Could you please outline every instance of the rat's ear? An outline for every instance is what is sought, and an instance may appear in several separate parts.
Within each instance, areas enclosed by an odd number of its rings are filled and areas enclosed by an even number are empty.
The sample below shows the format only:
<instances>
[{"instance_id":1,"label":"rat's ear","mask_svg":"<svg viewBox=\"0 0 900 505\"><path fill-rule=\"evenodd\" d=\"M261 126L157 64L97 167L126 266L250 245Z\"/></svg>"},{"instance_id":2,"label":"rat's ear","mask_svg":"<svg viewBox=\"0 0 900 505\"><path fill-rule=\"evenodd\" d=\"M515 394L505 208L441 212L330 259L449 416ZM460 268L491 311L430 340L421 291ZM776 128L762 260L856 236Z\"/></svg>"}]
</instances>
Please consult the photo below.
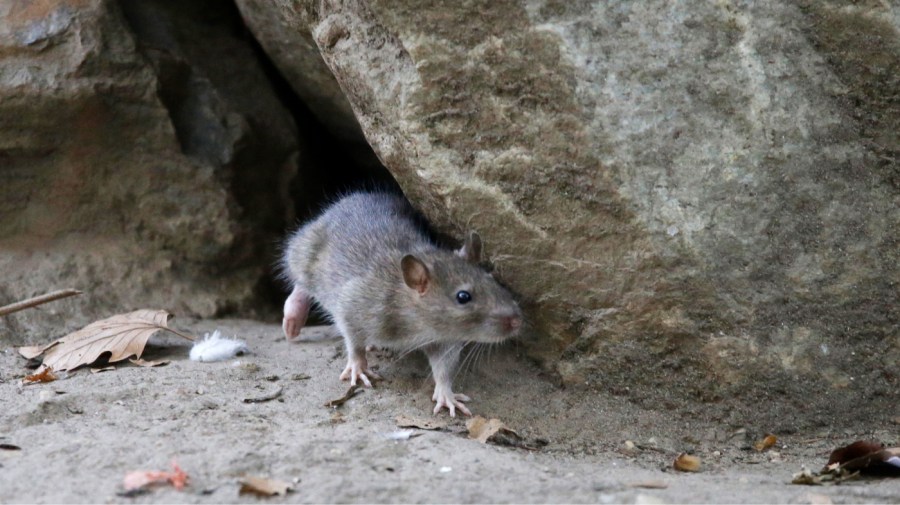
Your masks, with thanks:
<instances>
[{"instance_id":1,"label":"rat's ear","mask_svg":"<svg viewBox=\"0 0 900 505\"><path fill-rule=\"evenodd\" d=\"M428 289L431 279L430 273L426 265L414 255L408 254L403 257L401 261L401 267L403 274L404 280L407 286L417 291L422 296Z\"/></svg>"},{"instance_id":2,"label":"rat's ear","mask_svg":"<svg viewBox=\"0 0 900 505\"><path fill-rule=\"evenodd\" d=\"M479 234L474 231L470 231L467 236L464 244L457 252L458 255L470 263L478 263L481 261L482 247L482 242Z\"/></svg>"}]
</instances>

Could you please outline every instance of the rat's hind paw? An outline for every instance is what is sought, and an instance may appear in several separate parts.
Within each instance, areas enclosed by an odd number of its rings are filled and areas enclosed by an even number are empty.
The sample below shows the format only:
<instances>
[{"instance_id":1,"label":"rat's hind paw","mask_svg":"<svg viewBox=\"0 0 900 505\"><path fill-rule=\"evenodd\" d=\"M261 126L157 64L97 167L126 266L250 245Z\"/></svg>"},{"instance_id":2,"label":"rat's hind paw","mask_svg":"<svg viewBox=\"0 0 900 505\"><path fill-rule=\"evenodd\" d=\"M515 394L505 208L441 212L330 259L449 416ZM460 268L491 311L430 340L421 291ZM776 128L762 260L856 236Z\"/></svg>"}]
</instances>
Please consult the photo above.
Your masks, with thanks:
<instances>
[{"instance_id":1,"label":"rat's hind paw","mask_svg":"<svg viewBox=\"0 0 900 505\"><path fill-rule=\"evenodd\" d=\"M349 360L347 365L340 376L340 380L349 380L351 385L356 385L358 380L362 382L367 387L373 387L372 382L383 378L376 372L368 368L366 358L355 360Z\"/></svg>"},{"instance_id":2,"label":"rat's hind paw","mask_svg":"<svg viewBox=\"0 0 900 505\"><path fill-rule=\"evenodd\" d=\"M432 398L436 403L433 413L438 414L443 408L447 408L451 417L455 417L456 409L468 416L472 416L471 411L461 402L468 402L472 399L464 394L457 394L450 391L439 391L436 389Z\"/></svg>"}]
</instances>

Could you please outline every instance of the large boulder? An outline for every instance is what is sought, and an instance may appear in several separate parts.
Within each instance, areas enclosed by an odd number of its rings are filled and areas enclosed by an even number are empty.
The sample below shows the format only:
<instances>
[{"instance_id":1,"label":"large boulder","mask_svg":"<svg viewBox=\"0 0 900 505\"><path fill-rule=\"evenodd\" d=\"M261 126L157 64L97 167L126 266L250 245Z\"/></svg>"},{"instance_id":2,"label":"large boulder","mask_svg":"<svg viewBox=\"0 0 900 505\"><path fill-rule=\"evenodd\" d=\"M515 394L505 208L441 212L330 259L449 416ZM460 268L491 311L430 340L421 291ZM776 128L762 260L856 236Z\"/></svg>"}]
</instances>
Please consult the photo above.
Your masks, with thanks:
<instances>
[{"instance_id":1,"label":"large boulder","mask_svg":"<svg viewBox=\"0 0 900 505\"><path fill-rule=\"evenodd\" d=\"M815 409L849 410L866 401L898 400L898 197L900 142L900 27L896 8L886 3L760 1L741 7L725 2L491 1L455 2L275 0L267 5L282 24L272 32L309 32L348 98L366 137L410 198L441 230L459 236L466 227L481 231L498 274L524 299L536 332L527 345L533 355L556 367L566 384L588 384L654 402L671 395L710 401L741 397L748 405L781 395Z\"/></svg>"},{"instance_id":2,"label":"large boulder","mask_svg":"<svg viewBox=\"0 0 900 505\"><path fill-rule=\"evenodd\" d=\"M59 288L70 287L85 290L84 296L0 319L0 341L40 340L94 318L134 308L165 308L179 314L209 316L259 306L259 288L269 276L277 236L283 232L289 197L277 191L295 173L298 147L294 123L273 92L251 44L233 28L244 29L234 5L218 1L218 7L231 7L232 20L221 23L222 10L207 2L114 2L110 0L44 0L0 3L0 305ZM124 14L137 26L137 41Z\"/></svg>"}]
</instances>

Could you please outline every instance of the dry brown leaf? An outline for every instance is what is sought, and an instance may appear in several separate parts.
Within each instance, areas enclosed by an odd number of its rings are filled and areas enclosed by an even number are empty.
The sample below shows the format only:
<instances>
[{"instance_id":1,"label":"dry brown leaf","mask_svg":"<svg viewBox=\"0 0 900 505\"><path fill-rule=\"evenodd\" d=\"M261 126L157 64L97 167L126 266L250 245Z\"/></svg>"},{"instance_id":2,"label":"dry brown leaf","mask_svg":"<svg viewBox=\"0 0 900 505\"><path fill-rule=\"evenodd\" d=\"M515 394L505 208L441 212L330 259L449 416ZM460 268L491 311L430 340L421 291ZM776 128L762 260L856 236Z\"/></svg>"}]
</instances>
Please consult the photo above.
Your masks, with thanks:
<instances>
[{"instance_id":1,"label":"dry brown leaf","mask_svg":"<svg viewBox=\"0 0 900 505\"><path fill-rule=\"evenodd\" d=\"M149 338L158 331L166 330L193 341L193 339L166 326L171 314L160 310L139 310L130 313L117 315L91 324L58 340L58 344L48 348L44 356L43 365L58 371L70 370L80 366L92 363L105 353L111 354L107 360L111 363L135 356L140 357Z\"/></svg>"},{"instance_id":2,"label":"dry brown leaf","mask_svg":"<svg viewBox=\"0 0 900 505\"><path fill-rule=\"evenodd\" d=\"M52 346L58 344L58 340L48 345L27 346L19 347L17 350L21 356L28 360L33 359L39 356Z\"/></svg>"},{"instance_id":3,"label":"dry brown leaf","mask_svg":"<svg viewBox=\"0 0 900 505\"><path fill-rule=\"evenodd\" d=\"M396 417L396 425L401 428L416 428L426 430L441 430L447 428L447 422L437 419L423 419L415 418L404 415L400 415Z\"/></svg>"},{"instance_id":4,"label":"dry brown leaf","mask_svg":"<svg viewBox=\"0 0 900 505\"><path fill-rule=\"evenodd\" d=\"M767 434L764 438L756 442L753 447L757 452L761 452L766 450L772 447L776 444L777 440L776 436L771 434Z\"/></svg>"},{"instance_id":5,"label":"dry brown leaf","mask_svg":"<svg viewBox=\"0 0 900 505\"><path fill-rule=\"evenodd\" d=\"M109 366L102 367L96 368L91 368L90 371L93 374L110 371L115 371L116 367L111 365Z\"/></svg>"},{"instance_id":6,"label":"dry brown leaf","mask_svg":"<svg viewBox=\"0 0 900 505\"><path fill-rule=\"evenodd\" d=\"M506 426L498 419L494 418L489 420L481 416L475 416L467 421L466 426L468 430L468 438L476 440L482 443L486 443L489 438Z\"/></svg>"},{"instance_id":7,"label":"dry brown leaf","mask_svg":"<svg viewBox=\"0 0 900 505\"><path fill-rule=\"evenodd\" d=\"M163 366L168 364L171 362L168 360L161 360L151 361L140 359L129 359L129 363L130 362L137 366L144 367L152 367Z\"/></svg>"},{"instance_id":8,"label":"dry brown leaf","mask_svg":"<svg viewBox=\"0 0 900 505\"><path fill-rule=\"evenodd\" d=\"M673 467L677 470L685 472L695 472L699 471L701 465L701 461L698 457L684 453L682 453L673 461Z\"/></svg>"},{"instance_id":9,"label":"dry brown leaf","mask_svg":"<svg viewBox=\"0 0 900 505\"><path fill-rule=\"evenodd\" d=\"M847 472L857 471L866 474L889 476L900 476L900 447L894 448L885 448L883 444L873 441L865 441L861 440L833 451L826 466L822 471L823 473L832 469L838 469Z\"/></svg>"},{"instance_id":10,"label":"dry brown leaf","mask_svg":"<svg viewBox=\"0 0 900 505\"><path fill-rule=\"evenodd\" d=\"M542 446L547 444L547 441L540 439L535 439L528 442L515 431L506 426L503 422L495 418L488 420L481 416L475 416L467 421L466 426L469 432L468 437L483 443L490 441L496 444L510 446L532 451L537 450Z\"/></svg>"},{"instance_id":11,"label":"dry brown leaf","mask_svg":"<svg viewBox=\"0 0 900 505\"><path fill-rule=\"evenodd\" d=\"M34 374L28 375L24 378L23 377L22 383L26 385L30 384L41 383L45 383L52 382L58 379L57 375L53 373L53 368L47 367L38 372Z\"/></svg>"},{"instance_id":12,"label":"dry brown leaf","mask_svg":"<svg viewBox=\"0 0 900 505\"><path fill-rule=\"evenodd\" d=\"M239 491L239 495L252 494L262 497L266 497L278 495L283 495L292 490L292 486L288 483L277 480L259 477L248 476L241 480L241 486Z\"/></svg>"}]
</instances>

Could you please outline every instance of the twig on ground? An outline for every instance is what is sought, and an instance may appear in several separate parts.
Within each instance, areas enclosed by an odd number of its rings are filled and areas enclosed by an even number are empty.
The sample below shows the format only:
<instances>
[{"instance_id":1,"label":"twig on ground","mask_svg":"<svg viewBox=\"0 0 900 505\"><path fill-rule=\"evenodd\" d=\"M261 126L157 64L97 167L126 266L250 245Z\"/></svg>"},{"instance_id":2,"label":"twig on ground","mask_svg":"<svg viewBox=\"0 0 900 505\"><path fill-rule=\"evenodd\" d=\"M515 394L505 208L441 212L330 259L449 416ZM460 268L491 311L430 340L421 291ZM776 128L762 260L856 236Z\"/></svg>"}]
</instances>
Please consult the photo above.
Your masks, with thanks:
<instances>
[{"instance_id":1,"label":"twig on ground","mask_svg":"<svg viewBox=\"0 0 900 505\"><path fill-rule=\"evenodd\" d=\"M55 291L47 294L34 297L8 305L0 307L0 316L5 316L15 312L34 307L60 299L80 294L83 292L75 289L65 289L63 290Z\"/></svg>"}]
</instances>

